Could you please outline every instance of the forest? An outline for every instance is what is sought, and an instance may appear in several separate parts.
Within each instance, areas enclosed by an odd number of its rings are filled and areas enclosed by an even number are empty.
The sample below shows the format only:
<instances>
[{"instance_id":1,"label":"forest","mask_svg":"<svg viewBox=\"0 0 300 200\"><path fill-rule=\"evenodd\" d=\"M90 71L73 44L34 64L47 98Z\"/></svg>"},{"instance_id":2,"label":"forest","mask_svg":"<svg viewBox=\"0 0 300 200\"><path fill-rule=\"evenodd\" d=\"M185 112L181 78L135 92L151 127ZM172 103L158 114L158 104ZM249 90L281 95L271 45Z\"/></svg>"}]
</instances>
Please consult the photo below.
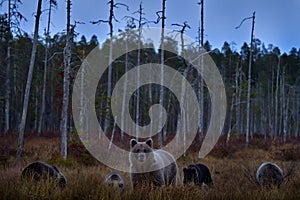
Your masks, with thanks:
<instances>
[{"instance_id":1,"label":"forest","mask_svg":"<svg viewBox=\"0 0 300 200\"><path fill-rule=\"evenodd\" d=\"M0 188L0 194L4 199L19 198L43 198L60 199L68 198L119 199L112 190L101 187L101 181L109 169L90 155L80 140L74 123L72 108L72 92L78 71L89 54L96 48L101 52L118 49L120 44L128 46L138 44L140 48L125 54L113 61L100 79L95 96L95 109L98 121L107 138L113 143L124 149L129 149L129 140L133 137L125 132L117 125L110 106L113 90L119 79L131 70L141 65L149 63L164 64L177 71L186 78L196 95L201 109L197 134L185 155L178 160L179 168L190 163L199 161L196 155L206 134L210 121L212 104L208 86L192 64L187 62L179 53L193 51L162 31L160 45L157 50L153 41L143 41L137 30L150 22L144 19L142 2L137 13L139 17L123 16L128 25L116 35L113 30L114 12L117 7L127 5L110 0L106 6L110 11L109 19L91 22L109 24L110 32L106 41L100 43L96 35L87 38L76 31L77 21L72 25L71 14L71 0L66 0L66 30L51 35L51 14L57 4L56 0L43 1L39 0L36 14L34 35L20 30L20 23L25 17L17 10L23 5L20 0L1 1L0 6L8 3L8 11L0 14L0 80L0 135L1 140L0 157L2 166L1 176L6 177ZM247 168L254 172L259 163L268 159L278 163L287 171L292 163L300 159L300 78L300 47L292 47L289 52L282 52L279 47L265 43L255 36L254 20L255 12L248 20L253 22L251 40L244 43L241 47L237 47L234 42L226 42L226 37L221 48L212 48L210 42L204 39L203 27L199 27L195 43L208 53L220 72L226 90L226 116L221 136L211 153L201 161L211 167L215 187L210 190L199 190L193 187L188 189L191 195L185 195L186 189L182 186L151 191L146 198L153 199L172 199L176 198L189 199L196 197L211 199L222 198L224 188L228 193L224 193L224 198L242 199L245 190L247 199L274 199L298 199L300 194L296 189L300 183L300 175L298 171L294 172L294 180L287 182L281 189L263 190L258 189L243 174ZM129 113L135 123L143 127L150 123L149 108L154 104L161 104L167 112L166 124L159 133L153 137L155 147L161 148L176 137L180 117L180 99L169 89L156 84L146 84L135 91L129 101ZM71 181L67 190L51 189L49 185L36 186L32 189L24 185L20 190L14 187L20 184L17 170L30 162L40 160L60 166ZM165 4L166 0L162 0L162 10L157 12L158 18L155 23L165 29ZM38 35L40 14L48 16L47 27L44 31L44 35ZM182 24L173 24L175 36L182 36L189 26L186 22ZM126 199L142 199L140 195L129 190L120 196ZM41 12L41 3L49 4L49 10ZM240 167L244 169L240 174L233 173ZM199 21L204 25L203 9ZM173 49L177 55L164 49ZM88 172L100 175L98 179ZM129 181L129 175L125 173L125 178ZM233 189L242 185L239 190ZM230 163L225 167L224 162Z\"/></svg>"}]
</instances>

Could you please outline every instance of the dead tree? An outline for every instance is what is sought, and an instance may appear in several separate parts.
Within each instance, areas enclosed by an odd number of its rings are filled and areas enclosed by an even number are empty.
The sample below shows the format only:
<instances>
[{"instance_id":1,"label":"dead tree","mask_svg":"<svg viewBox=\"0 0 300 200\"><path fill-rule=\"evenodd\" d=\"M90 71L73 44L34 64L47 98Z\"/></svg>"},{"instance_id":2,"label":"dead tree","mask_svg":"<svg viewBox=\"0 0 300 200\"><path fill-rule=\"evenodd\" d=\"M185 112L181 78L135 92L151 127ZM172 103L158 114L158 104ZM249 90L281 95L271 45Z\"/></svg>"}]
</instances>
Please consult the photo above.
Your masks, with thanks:
<instances>
[{"instance_id":1,"label":"dead tree","mask_svg":"<svg viewBox=\"0 0 300 200\"><path fill-rule=\"evenodd\" d=\"M7 0L7 6L8 10L7 17L7 47L6 68L6 77L5 84L6 92L5 90L6 95L5 100L5 109L4 107L5 113L5 122L4 133L7 133L10 129L11 128L10 121L10 114L11 92L11 85L12 85L10 80L11 70L11 50L13 37L12 33L14 30L18 32L20 32L20 27L19 29L20 21L23 20L27 21L25 17L19 12L18 7L18 6L21 2L21 0L13 1L12 3L12 0ZM1 0L3 1L0 1L0 5L1 7L5 0Z\"/></svg>"},{"instance_id":2,"label":"dead tree","mask_svg":"<svg viewBox=\"0 0 300 200\"><path fill-rule=\"evenodd\" d=\"M23 109L21 121L19 128L18 146L17 151L17 159L18 161L21 157L22 149L24 141L24 133L26 122L27 114L29 99L31 85L33 72L36 54L38 41L39 19L40 21L41 12L42 0L38 0L38 4L37 8L35 24L34 32L33 45L32 49L30 62L27 80L24 97L23 105Z\"/></svg>"},{"instance_id":3,"label":"dead tree","mask_svg":"<svg viewBox=\"0 0 300 200\"><path fill-rule=\"evenodd\" d=\"M107 96L108 100L109 99L111 98L112 88L112 71L113 67L112 63L113 43L112 44L113 30L113 21L118 22L119 22L116 18L114 12L114 8L118 8L118 6L122 6L126 7L127 10L129 10L129 8L126 4L120 3L115 3L114 0L110 0L107 4L111 5L110 6L110 11L109 18L108 20L104 20L92 21L89 23L95 24L108 23L109 25L110 30L109 34L110 38L109 57L108 77ZM104 133L107 134L108 129L110 125L110 116L109 118L110 113L107 109L106 111L106 115L104 118ZM106 106L106 110L109 106L107 101Z\"/></svg>"},{"instance_id":4,"label":"dead tree","mask_svg":"<svg viewBox=\"0 0 300 200\"><path fill-rule=\"evenodd\" d=\"M53 7L57 6L57 1L55 0L50 0L49 3L48 18L48 22L46 32L46 39L45 48L44 67L43 83L42 100L42 104L40 112L39 122L38 129L38 134L40 134L42 129L44 113L45 111L45 102L46 88L47 74L48 56L48 51L50 32L51 16L51 12Z\"/></svg>"},{"instance_id":5,"label":"dead tree","mask_svg":"<svg viewBox=\"0 0 300 200\"><path fill-rule=\"evenodd\" d=\"M199 0L201 1L196 4L200 5L200 23L198 33L198 40L199 46L200 44L203 48L204 44L204 0Z\"/></svg>"},{"instance_id":6,"label":"dead tree","mask_svg":"<svg viewBox=\"0 0 300 200\"><path fill-rule=\"evenodd\" d=\"M187 78L187 75L189 70L189 66L186 62L184 58L184 52L185 52L184 48L185 44L184 43L184 39L183 35L187 27L189 29L191 28L186 21L182 24L172 24L172 26L177 26L182 28L176 32L178 32L180 33L181 43L181 50L183 66L185 68L183 74L184 77ZM184 123L181 124L180 122L182 118L183 118L185 122L187 121L188 116L184 115L184 116L181 115L177 117L177 126L184 126L183 128L184 132L182 133L177 132L176 134L177 136L177 145L179 145L179 135L182 134L184 135L183 140L184 148L186 145L186 138L185 134L190 130L187 130L186 123ZM181 86L181 88L180 102L184 102L184 99L186 87L186 82L184 81L182 81ZM176 128L179 130L180 130L178 127ZM184 155L185 157L185 152Z\"/></svg>"},{"instance_id":7,"label":"dead tree","mask_svg":"<svg viewBox=\"0 0 300 200\"><path fill-rule=\"evenodd\" d=\"M199 133L199 137L200 141L202 140L204 123L204 113L202 112L204 109L204 82L202 78L198 81L198 96L201 113L200 111ZM200 18L199 22L198 35L197 40L198 38L198 43L199 47L203 47L204 45L204 0L199 0L201 1L197 3L200 7ZM201 63L198 64L202 67L203 67L203 56L201 59Z\"/></svg>"},{"instance_id":8,"label":"dead tree","mask_svg":"<svg viewBox=\"0 0 300 200\"><path fill-rule=\"evenodd\" d=\"M166 5L166 0L162 0L162 9L161 11L157 11L156 13L158 17L156 23L159 23L161 19L161 27L160 50L160 58L161 70L160 74L161 78L160 85L160 90L159 103L161 106L161 108L159 118L162 119L163 112L162 108L164 101L164 86L163 88L164 82L164 41L165 35L164 31L165 27L165 23L166 15L165 17ZM162 145L162 138L163 134L165 136L164 130L163 129L159 132L158 137L158 144L160 148ZM159 127L162 127L162 124L159 124ZM160 120L160 123L162 123L162 120Z\"/></svg>"},{"instance_id":9,"label":"dead tree","mask_svg":"<svg viewBox=\"0 0 300 200\"><path fill-rule=\"evenodd\" d=\"M141 43L141 39L142 29L146 24L151 23L151 22L147 20L144 16L145 14L143 10L142 1L140 1L139 8L138 10L133 13L134 14L138 14L138 18L133 17L129 16L125 16L124 19L130 20L132 23L137 22L138 26L138 39L137 58L137 66L140 66L141 48L140 50ZM140 119L140 90L138 89L136 93L136 111L135 116L137 125ZM140 71L138 67L137 72L137 88L141 87L140 86ZM136 135L136 139L138 139L138 132L136 129ZM135 128L138 129L138 126Z\"/></svg>"},{"instance_id":10,"label":"dead tree","mask_svg":"<svg viewBox=\"0 0 300 200\"><path fill-rule=\"evenodd\" d=\"M67 137L68 117L69 98L70 88L70 81L71 61L71 49L74 27L71 28L70 20L71 14L71 0L67 0L67 20L66 29L67 33L66 40L66 45L64 49L64 67L63 88L63 102L61 116L60 128L61 134L61 155L65 160L67 157Z\"/></svg>"},{"instance_id":11,"label":"dead tree","mask_svg":"<svg viewBox=\"0 0 300 200\"><path fill-rule=\"evenodd\" d=\"M243 22L249 19L252 19L252 27L251 31L250 48L249 62L248 75L248 85L247 94L247 98L246 123L246 145L250 144L249 143L250 124L250 110L251 86L251 80L252 64L252 60L254 36L254 32L255 16L255 12L253 12L253 16L252 17L244 18L238 27L235 28L237 29L241 26Z\"/></svg>"}]
</instances>

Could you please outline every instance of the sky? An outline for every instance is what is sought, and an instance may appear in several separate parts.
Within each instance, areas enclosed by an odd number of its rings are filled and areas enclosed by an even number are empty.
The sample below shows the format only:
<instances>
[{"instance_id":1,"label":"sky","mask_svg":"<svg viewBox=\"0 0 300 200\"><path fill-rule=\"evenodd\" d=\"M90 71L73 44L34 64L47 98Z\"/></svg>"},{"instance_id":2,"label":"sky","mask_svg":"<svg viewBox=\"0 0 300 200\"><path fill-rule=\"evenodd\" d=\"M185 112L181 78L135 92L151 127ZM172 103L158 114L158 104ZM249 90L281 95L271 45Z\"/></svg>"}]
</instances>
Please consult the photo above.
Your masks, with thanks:
<instances>
[{"instance_id":1,"label":"sky","mask_svg":"<svg viewBox=\"0 0 300 200\"><path fill-rule=\"evenodd\" d=\"M239 51L245 41L249 44L251 32L251 20L246 20L239 29L235 29L245 17L251 17L253 12L256 12L254 36L262 41L267 48L269 44L280 47L281 53L290 51L292 47L300 48L300 0L204 0L204 24L205 40L209 41L213 48L221 48L226 41L231 44L233 49ZM77 25L76 30L79 34L77 38L79 40L84 34L89 42L92 35L96 35L100 43L107 38L109 30L108 24L94 25L89 21L107 20L109 16L109 9L108 0L73 0L72 7L71 22L79 21L86 23ZM181 24L186 21L192 27L185 33L192 38L196 38L199 24L200 8L197 4L198 0L166 0L166 28L175 29L171 24L176 23ZM125 16L138 16L131 14L138 10L140 0L115 0L116 3L123 3L129 5L129 12L125 7L119 6L115 11L115 15L119 22L114 22L114 29L116 34L118 29L124 29L126 22L123 18ZM34 26L34 13L36 10L37 0L23 0L20 9L21 13L27 18L28 22L22 22L21 26L24 30L32 35ZM52 14L51 34L65 31L66 17L65 9L66 5L66 0L58 0L58 7ZM153 21L157 20L156 11L161 10L161 4L162 0L143 0L143 4L145 16L149 21ZM40 28L41 35L47 24L47 15L48 1L43 0L43 8L44 12L41 18ZM5 5L0 8L0 13L6 12ZM151 24L148 26L161 26L159 25Z\"/></svg>"}]
</instances>

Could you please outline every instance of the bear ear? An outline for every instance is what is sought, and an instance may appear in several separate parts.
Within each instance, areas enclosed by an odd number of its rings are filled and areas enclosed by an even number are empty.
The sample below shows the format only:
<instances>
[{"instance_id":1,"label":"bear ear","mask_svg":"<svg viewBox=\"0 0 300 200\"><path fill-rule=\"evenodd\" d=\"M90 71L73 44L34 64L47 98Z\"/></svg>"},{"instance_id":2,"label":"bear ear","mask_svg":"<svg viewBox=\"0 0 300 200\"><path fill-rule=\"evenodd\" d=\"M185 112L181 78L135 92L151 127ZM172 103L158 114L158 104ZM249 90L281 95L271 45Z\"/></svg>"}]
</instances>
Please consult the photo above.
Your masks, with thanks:
<instances>
[{"instance_id":1,"label":"bear ear","mask_svg":"<svg viewBox=\"0 0 300 200\"><path fill-rule=\"evenodd\" d=\"M148 138L146 141L146 144L150 147L152 148L153 142L152 138Z\"/></svg>"},{"instance_id":2,"label":"bear ear","mask_svg":"<svg viewBox=\"0 0 300 200\"><path fill-rule=\"evenodd\" d=\"M130 142L130 147L132 148L138 143L135 139L131 139Z\"/></svg>"}]
</instances>

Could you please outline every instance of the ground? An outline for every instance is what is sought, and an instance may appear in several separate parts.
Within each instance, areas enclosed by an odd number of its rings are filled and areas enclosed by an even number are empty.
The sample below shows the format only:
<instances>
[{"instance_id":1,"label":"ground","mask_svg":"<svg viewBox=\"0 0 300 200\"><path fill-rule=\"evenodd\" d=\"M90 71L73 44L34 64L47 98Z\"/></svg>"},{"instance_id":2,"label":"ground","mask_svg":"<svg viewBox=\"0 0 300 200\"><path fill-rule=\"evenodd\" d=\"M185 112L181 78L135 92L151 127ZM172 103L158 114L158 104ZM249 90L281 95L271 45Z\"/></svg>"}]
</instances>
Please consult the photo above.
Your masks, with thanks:
<instances>
[{"instance_id":1,"label":"ground","mask_svg":"<svg viewBox=\"0 0 300 200\"><path fill-rule=\"evenodd\" d=\"M1 199L244 199L300 199L300 169L299 164L289 181L284 182L280 189L276 188L268 189L258 187L245 176L246 170L250 171L253 176L255 171L262 162L267 161L275 162L285 171L287 171L292 160L300 161L300 141L292 140L285 144L278 141L265 140L261 138L252 139L253 142L246 148L242 139L236 139L227 146L222 138L211 153L203 159L199 159L196 148L190 148L186 155L181 157L178 161L180 173L180 185L155 189L148 188L134 192L129 185L129 173L121 173L125 177L127 186L123 192L116 192L112 189L101 185L106 174L113 170L103 165L90 156L80 144L77 140L69 141L69 155L66 161L62 160L59 155L59 137L43 136L40 137L32 135L25 137L24 151L21 161L15 162L15 151L17 143L16 135L0 137L0 175L1 179L0 186L0 195ZM30 182L22 183L20 177L22 169L29 163L38 160L54 164L64 173L67 178L67 187L63 190L53 187L48 183L44 183L37 185ZM187 187L182 187L182 169L189 164L200 162L206 164L211 170L214 186L211 188L199 188L191 186Z\"/></svg>"}]
</instances>

